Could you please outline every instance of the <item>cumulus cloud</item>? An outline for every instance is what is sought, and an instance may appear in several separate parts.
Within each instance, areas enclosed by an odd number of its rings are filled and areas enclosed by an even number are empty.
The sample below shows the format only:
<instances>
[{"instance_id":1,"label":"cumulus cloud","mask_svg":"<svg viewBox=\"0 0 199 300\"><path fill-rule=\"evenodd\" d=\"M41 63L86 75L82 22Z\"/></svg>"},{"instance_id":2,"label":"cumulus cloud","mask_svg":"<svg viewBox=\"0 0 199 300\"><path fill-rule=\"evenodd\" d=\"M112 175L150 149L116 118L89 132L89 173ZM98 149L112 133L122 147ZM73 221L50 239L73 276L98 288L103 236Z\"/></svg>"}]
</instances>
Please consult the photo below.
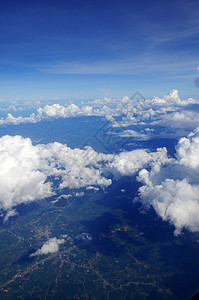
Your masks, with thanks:
<instances>
[{"instance_id":1,"label":"cumulus cloud","mask_svg":"<svg viewBox=\"0 0 199 300\"><path fill-rule=\"evenodd\" d=\"M194 111L186 111L182 110L184 111L169 113L171 114L162 115L159 120L153 122L152 124L155 125L160 125L165 127L169 127L177 129L185 128L188 129L193 129L198 126L199 126L199 113Z\"/></svg>"},{"instance_id":2,"label":"cumulus cloud","mask_svg":"<svg viewBox=\"0 0 199 300\"><path fill-rule=\"evenodd\" d=\"M43 108L40 108L37 110L39 119L50 118L48 117L57 118L64 118L76 116L80 113L80 110L78 106L74 104L72 104L66 107L62 106L59 104L54 104L51 106L47 105Z\"/></svg>"},{"instance_id":3,"label":"cumulus cloud","mask_svg":"<svg viewBox=\"0 0 199 300\"><path fill-rule=\"evenodd\" d=\"M4 210L11 210L15 206L21 203L26 203L40 199L48 196L52 194L49 184L45 183L47 177L44 172L40 171L40 160L38 155L37 150L32 144L30 139L23 139L22 137L18 136L13 137L9 136L5 136L0 139L0 188L1 192L0 203L0 208Z\"/></svg>"},{"instance_id":4,"label":"cumulus cloud","mask_svg":"<svg viewBox=\"0 0 199 300\"><path fill-rule=\"evenodd\" d=\"M5 212L4 222L10 217L15 215L17 205L21 203L27 203L54 195L53 187L49 178L59 179L58 189L62 190L64 188L77 190L75 196L83 196L83 191L79 192L78 189L83 188L94 191L109 186L112 182L110 175L117 179L123 176L131 176L138 173L138 181L142 182L143 186L139 190L140 200L146 207L152 205L159 216L164 220L171 222L175 227L175 233L179 234L184 227L192 231L199 231L198 213L199 209L199 127L193 132L192 132L185 138L181 138L176 147L176 158L168 158L166 148L160 148L155 152L150 152L145 149L139 149L127 152L122 152L118 154L108 154L98 153L90 147L82 149L72 149L66 145L55 142L44 145L39 145L33 146L30 139L19 136L5 136L0 139L0 186L1 190L0 209ZM65 195L63 191L63 199L67 197L72 194Z\"/></svg>"},{"instance_id":5,"label":"cumulus cloud","mask_svg":"<svg viewBox=\"0 0 199 300\"><path fill-rule=\"evenodd\" d=\"M194 98L190 98L183 100L181 99L178 94L178 90L174 89L171 91L166 95L163 98L155 97L151 100L151 104L155 105L164 106L184 106L192 104L198 104L198 100L192 99Z\"/></svg>"},{"instance_id":6,"label":"cumulus cloud","mask_svg":"<svg viewBox=\"0 0 199 300\"><path fill-rule=\"evenodd\" d=\"M122 152L117 155L114 156L112 160L108 163L107 168L107 170L117 178L121 176L130 176L132 175L145 166L150 165L154 165L154 163L158 164L160 162L165 162L165 163L169 161L169 159L167 156L167 152L166 148L160 148L155 152L149 152L145 149L141 149L135 150L128 152Z\"/></svg>"},{"instance_id":7,"label":"cumulus cloud","mask_svg":"<svg viewBox=\"0 0 199 300\"><path fill-rule=\"evenodd\" d=\"M199 193L199 185L192 185L185 179L181 181L180 180L166 179L166 180L156 185L149 185L141 187L140 191L142 202L146 204L150 203L155 209L159 216L164 220L168 221L175 226L175 234L178 235L184 227L194 232L199 231L199 201L198 197Z\"/></svg>"},{"instance_id":8,"label":"cumulus cloud","mask_svg":"<svg viewBox=\"0 0 199 300\"><path fill-rule=\"evenodd\" d=\"M186 137L180 139L176 147L176 155L178 162L182 165L187 166L194 170L195 170L198 168L199 164L199 127L189 134L187 138L184 138Z\"/></svg>"},{"instance_id":9,"label":"cumulus cloud","mask_svg":"<svg viewBox=\"0 0 199 300\"><path fill-rule=\"evenodd\" d=\"M24 117L20 116L16 117L9 113L6 118L0 118L0 125L7 124L12 124L16 125L22 123L36 123L43 120L74 117L81 116L104 116L113 123L113 126L126 126L142 122L143 123L156 120L159 115L166 114L169 112L175 112L182 108L192 104L199 104L199 101L191 98L185 100L181 100L177 90L172 90L170 93L162 98L156 97L152 99L146 99L142 98L137 100L128 97L118 98L105 98L84 103L65 105L55 104L46 106L42 108L38 108L36 113L32 113L30 116ZM118 123L115 117L117 117L122 115L122 122Z\"/></svg>"},{"instance_id":10,"label":"cumulus cloud","mask_svg":"<svg viewBox=\"0 0 199 300\"><path fill-rule=\"evenodd\" d=\"M51 196L54 194L52 189L51 182L46 179L55 177L60 179L60 183L59 188L61 189L65 187L78 189L82 187L86 187L91 185L105 187L112 183L110 179L105 178L102 174L103 168L102 164L111 158L111 156L95 152L92 148L88 147L84 150L78 149L73 150L65 145L58 143L53 143L45 145L39 145L33 146L30 139L19 136L4 136L0 138L0 187L1 191L0 204L0 209L9 212L14 207L21 203L27 203ZM6 217L11 216L11 212Z\"/></svg>"},{"instance_id":11,"label":"cumulus cloud","mask_svg":"<svg viewBox=\"0 0 199 300\"><path fill-rule=\"evenodd\" d=\"M199 126L199 113L195 110L196 105L198 108L199 101L191 98L183 100L180 98L177 90L173 90L162 98L156 97L152 99L144 99L144 97L139 97L136 100L136 95L132 98L127 97L119 98L103 98L92 101L75 104L58 104L48 105L38 108L37 111L29 116L24 117L20 116L15 117L10 113L4 118L0 118L0 125L9 125L7 124L17 125L21 123L37 123L43 120L52 120L60 118L65 118L85 116L94 116L105 117L110 123L110 127L119 128L119 131L115 132L115 136L118 138L132 137L136 140L147 140L153 137L174 138L178 138L187 135L188 132ZM151 126L155 128L153 135L148 131L144 129ZM122 128L124 132L120 132ZM190 106L194 104L195 107Z\"/></svg>"},{"instance_id":12,"label":"cumulus cloud","mask_svg":"<svg viewBox=\"0 0 199 300\"><path fill-rule=\"evenodd\" d=\"M64 243L65 243L65 239L58 239L55 237L50 239L45 243L44 243L42 247L37 250L36 252L31 254L30 257L38 256L43 255L45 255L58 252L59 250L59 246Z\"/></svg>"},{"instance_id":13,"label":"cumulus cloud","mask_svg":"<svg viewBox=\"0 0 199 300\"><path fill-rule=\"evenodd\" d=\"M65 188L77 189L88 186L93 185L97 185L103 187L110 185L113 182L103 176L103 166L110 158L111 160L112 155L106 155L102 153L98 153L94 151L91 147L87 147L84 149L72 149L66 145L55 142L50 144L44 145L39 145L35 146L39 154L42 168L43 172L48 176L54 176L61 179L59 186L60 189Z\"/></svg>"},{"instance_id":14,"label":"cumulus cloud","mask_svg":"<svg viewBox=\"0 0 199 300\"><path fill-rule=\"evenodd\" d=\"M28 117L20 117L22 116L15 117L11 114L9 112L7 116L5 119L3 118L0 119L0 125L6 124L10 124L17 125L21 123L36 123L41 121L42 120L50 119L65 118L74 117L84 115L92 115L92 107L88 106L85 106L80 109L77 105L73 104L71 104L67 106L66 107L59 104L55 104L51 105L47 105L43 108L38 108L37 110L37 114L33 113Z\"/></svg>"},{"instance_id":15,"label":"cumulus cloud","mask_svg":"<svg viewBox=\"0 0 199 300\"><path fill-rule=\"evenodd\" d=\"M165 162L160 160L158 164L154 163L151 170L143 169L139 172L138 181L142 182L143 186L139 188L140 201L147 207L151 204L161 219L168 221L175 226L175 235L180 234L183 228L185 228L193 232L199 232L199 220L198 216L199 212L199 173L198 169L199 161L199 128L198 128L186 138L181 138L176 147L176 159Z\"/></svg>"},{"instance_id":16,"label":"cumulus cloud","mask_svg":"<svg viewBox=\"0 0 199 300\"><path fill-rule=\"evenodd\" d=\"M41 108L41 107L37 109L37 114L33 113L29 116L27 117L23 117L21 116L15 117L10 113L8 113L6 118L1 118L0 121L0 125L4 125L8 124L17 125L21 123L37 123L43 120L55 119L62 118L66 118L82 116L106 116L108 117L116 113L115 110L108 107L104 105L99 109L100 108L93 109L93 107L88 105L84 105L80 107L74 104L71 104L67 106L65 106L58 104L54 104L52 105L46 105L45 107Z\"/></svg>"},{"instance_id":17,"label":"cumulus cloud","mask_svg":"<svg viewBox=\"0 0 199 300\"><path fill-rule=\"evenodd\" d=\"M155 162L167 160L166 149L158 149L157 152L150 153L146 150L135 150L128 152L122 152L119 154L108 154L98 153L90 147L82 149L77 148L73 149L64 144L55 142L44 145L40 144L34 146L29 138L23 138L20 136L3 136L0 140L0 162L1 166L0 173L0 186L1 190L0 205L0 209L6 213L5 221L14 213L13 208L22 203L27 203L51 196L55 194L52 183L56 180L59 182L57 187L60 191L65 188L70 189L77 189L84 188L96 190L100 187L105 188L113 183L109 176L112 175L116 178L123 176L130 176L147 165L153 165ZM76 191L76 196L83 196L83 192ZM63 191L63 199L68 197Z\"/></svg>"}]
</instances>

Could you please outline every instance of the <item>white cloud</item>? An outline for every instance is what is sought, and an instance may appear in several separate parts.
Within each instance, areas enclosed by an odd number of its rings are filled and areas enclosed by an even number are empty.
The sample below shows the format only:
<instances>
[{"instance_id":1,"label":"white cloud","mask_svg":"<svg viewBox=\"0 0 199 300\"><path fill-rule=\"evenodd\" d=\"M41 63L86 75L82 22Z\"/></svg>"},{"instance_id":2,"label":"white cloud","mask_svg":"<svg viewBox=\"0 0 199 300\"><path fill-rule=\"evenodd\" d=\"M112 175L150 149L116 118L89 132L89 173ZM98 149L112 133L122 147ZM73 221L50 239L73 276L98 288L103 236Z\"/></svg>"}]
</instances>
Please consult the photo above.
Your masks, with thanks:
<instances>
[{"instance_id":1,"label":"white cloud","mask_svg":"<svg viewBox=\"0 0 199 300\"><path fill-rule=\"evenodd\" d=\"M6 214L6 221L12 214L13 208L22 203L27 203L54 195L52 185L53 179L59 180L58 189L68 188L69 189L77 189L84 188L97 190L99 187L104 188L112 184L112 180L109 178L111 173L117 178L121 176L130 176L148 164L153 165L155 161L163 161L167 158L166 149L158 149L157 152L149 153L145 150L136 150L129 152L123 152L117 155L109 154L97 153L90 146L83 149L72 149L63 144L56 142L44 145L41 144L33 146L30 139L19 136L3 136L0 140L0 162L1 166L0 173L0 186L1 192L0 203L0 207ZM77 192L75 196L82 196L83 192ZM62 198L66 198L69 196L64 194ZM52 178L51 182L48 180Z\"/></svg>"},{"instance_id":2,"label":"white cloud","mask_svg":"<svg viewBox=\"0 0 199 300\"><path fill-rule=\"evenodd\" d=\"M43 108L40 108L37 110L39 119L52 118L64 118L78 116L76 115L80 114L80 109L77 105L73 104L70 105L66 107L59 104L54 104L51 106L47 105Z\"/></svg>"},{"instance_id":3,"label":"white cloud","mask_svg":"<svg viewBox=\"0 0 199 300\"><path fill-rule=\"evenodd\" d=\"M89 186L85 189L88 190L94 190L95 192L99 191L99 188L91 186Z\"/></svg>"},{"instance_id":4,"label":"white cloud","mask_svg":"<svg viewBox=\"0 0 199 300\"><path fill-rule=\"evenodd\" d=\"M100 187L105 188L111 184L110 174L117 178L124 176L130 176L139 171L138 180L144 184L140 189L140 200L146 205L152 205L156 211L164 220L168 220L175 226L177 235L185 227L192 231L199 231L199 226L196 217L199 205L198 194L199 188L199 127L186 138L181 138L176 147L176 159L169 159L165 148L159 149L155 152L151 153L144 149L121 153L116 155L110 154L97 153L90 146L83 149L72 149L62 144L56 142L43 145L33 146L30 139L25 139L19 136L5 136L0 139L0 186L1 192L0 207L6 214L4 221L15 214L14 209L18 204L32 202L53 195L53 190L48 178L59 178L59 188L78 189L83 188L96 190ZM192 128L199 125L199 114L194 111L186 110L186 105L195 104L199 102L193 99L181 100L176 89L162 98L155 97L151 100L132 101L127 97L120 99L112 99L106 98L85 104L63 106L58 104L48 105L38 109L36 114L32 114L28 117L14 117L10 114L0 120L0 124L36 123L46 119L65 118L85 115L104 116L112 122L113 126L128 126L134 124L147 124L147 129L150 124L165 126L166 130L173 128L176 132L180 129ZM137 139L147 139L148 135L144 131L138 132L133 128L119 133L122 137L131 136ZM121 116L119 123L115 117Z\"/></svg>"},{"instance_id":5,"label":"white cloud","mask_svg":"<svg viewBox=\"0 0 199 300\"><path fill-rule=\"evenodd\" d=\"M186 111L182 110L184 111L169 113L171 114L162 115L159 120L153 122L152 124L155 125L160 125L165 127L169 127L177 129L185 128L186 129L193 129L198 126L199 126L199 113L194 111Z\"/></svg>"},{"instance_id":6,"label":"white cloud","mask_svg":"<svg viewBox=\"0 0 199 300\"><path fill-rule=\"evenodd\" d=\"M180 164L186 166L190 167L190 168L195 170L196 169L199 167L199 126L195 131L189 134L188 137L189 138L181 138L178 143L176 147L176 156Z\"/></svg>"},{"instance_id":7,"label":"white cloud","mask_svg":"<svg viewBox=\"0 0 199 300\"><path fill-rule=\"evenodd\" d=\"M8 211L4 218L3 222L5 222L3 223L7 222L7 220L11 217L18 215L18 212L14 209L9 211Z\"/></svg>"},{"instance_id":8,"label":"white cloud","mask_svg":"<svg viewBox=\"0 0 199 300\"><path fill-rule=\"evenodd\" d=\"M166 95L163 98L155 97L151 100L151 104L155 106L155 105L162 106L185 106L191 104L197 104L198 102L199 101L192 98L189 98L185 100L181 100L178 94L178 90L174 89L171 91Z\"/></svg>"},{"instance_id":9,"label":"white cloud","mask_svg":"<svg viewBox=\"0 0 199 300\"><path fill-rule=\"evenodd\" d=\"M61 189L65 187L78 189L82 187L86 187L91 185L105 187L111 184L111 180L106 178L102 175L103 169L102 164L111 158L111 156L95 152L92 148L88 147L84 150L78 149L73 150L66 146L59 143L53 143L45 145L39 145L33 146L29 138L23 138L20 136L4 136L0 138L0 187L1 191L0 204L0 209L7 211L11 211L13 207L14 207L21 203L26 203L34 201L53 195L51 184L51 182L46 183L46 179L50 177L55 177L60 178L61 182L59 188Z\"/></svg>"},{"instance_id":10,"label":"white cloud","mask_svg":"<svg viewBox=\"0 0 199 300\"><path fill-rule=\"evenodd\" d=\"M167 220L175 226L175 234L179 234L184 227L192 231L199 232L199 197L198 199L199 191L199 185L192 185L188 183L187 179L181 180L166 179L166 180L157 185L147 185L140 188L140 191L142 202L146 204L150 203L154 208L159 216L164 220Z\"/></svg>"},{"instance_id":11,"label":"white cloud","mask_svg":"<svg viewBox=\"0 0 199 300\"><path fill-rule=\"evenodd\" d=\"M22 137L18 136L13 137L9 136L5 136L0 139L0 188L1 192L0 203L0 208L4 210L11 210L15 206L21 203L26 203L40 199L49 195L51 195L51 192L49 184L46 184L45 181L47 177L40 169L40 164L39 157L37 152L37 148L33 146L30 139L23 139Z\"/></svg>"},{"instance_id":12,"label":"white cloud","mask_svg":"<svg viewBox=\"0 0 199 300\"><path fill-rule=\"evenodd\" d=\"M164 220L168 221L175 226L175 234L181 233L182 229L185 228L193 232L199 232L199 173L198 169L199 163L199 128L198 128L186 138L181 138L176 147L176 160L170 160L167 164L163 161L153 165L151 171L144 169L139 172L138 180L144 184L139 190L140 196L140 200L145 206L152 205L159 216Z\"/></svg>"},{"instance_id":13,"label":"white cloud","mask_svg":"<svg viewBox=\"0 0 199 300\"><path fill-rule=\"evenodd\" d=\"M55 142L50 144L44 145L36 145L39 154L42 168L43 172L48 176L55 176L61 178L61 182L58 188L74 188L78 189L82 187L86 187L92 185L97 185L102 187L106 187L112 183L110 179L105 178L102 173L103 171L103 163L106 163L113 155L106 155L102 153L98 153L94 151L91 147L87 147L84 149L72 149L60 143Z\"/></svg>"},{"instance_id":14,"label":"white cloud","mask_svg":"<svg viewBox=\"0 0 199 300\"><path fill-rule=\"evenodd\" d=\"M161 148L163 149L158 148L157 152L153 152L151 153L144 149L132 150L134 151L126 152L122 152L117 155L114 156L112 160L108 163L107 168L107 170L111 173L117 178L121 176L131 176L145 166L150 165L154 165L154 163L158 164L159 162L163 162L165 163L169 161L170 161L167 156L167 152L166 148Z\"/></svg>"},{"instance_id":15,"label":"white cloud","mask_svg":"<svg viewBox=\"0 0 199 300\"><path fill-rule=\"evenodd\" d=\"M23 138L19 136L5 136L0 139L0 186L1 192L0 205L0 209L6 213L4 220L5 222L10 217L15 215L15 209L18 204L32 202L53 195L51 183L47 181L51 178L59 179L59 189L67 188L76 190L83 188L96 190L100 187L104 188L113 183L109 177L111 174L117 179L123 176L131 176L139 171L138 180L144 184L139 190L140 196L140 200L145 205L152 205L158 214L165 220L167 220L175 226L175 234L180 233L183 228L199 232L199 224L197 216L199 209L199 128L194 131L186 138L181 138L176 147L176 159L167 158L167 148L160 148L155 152L150 153L145 149L140 149L127 152L122 152L118 154L109 154L97 153L90 146L83 149L72 149L62 144L56 142L44 145L39 145L33 146L29 138ZM68 196L64 194L62 198L67 200ZM84 195L77 191L76 196Z\"/></svg>"},{"instance_id":16,"label":"white cloud","mask_svg":"<svg viewBox=\"0 0 199 300\"><path fill-rule=\"evenodd\" d=\"M118 135L121 137L125 137L129 138L132 137L136 140L148 140L149 138L149 136L143 133L134 131L135 130L125 130Z\"/></svg>"},{"instance_id":17,"label":"white cloud","mask_svg":"<svg viewBox=\"0 0 199 300\"><path fill-rule=\"evenodd\" d=\"M31 254L30 257L38 256L41 255L45 255L58 252L59 250L59 246L64 243L65 243L65 239L58 239L54 237L54 238L49 239L45 244L44 242L44 245L34 253Z\"/></svg>"},{"instance_id":18,"label":"white cloud","mask_svg":"<svg viewBox=\"0 0 199 300\"><path fill-rule=\"evenodd\" d=\"M0 118L0 125L7 124L12 124L16 125L22 123L36 123L43 120L74 117L81 116L104 116L113 123L113 126L128 126L133 124L149 122L158 121L165 124L172 119L179 120L181 117L177 115L167 115L164 120L164 115L171 111L175 112L180 110L184 107L191 104L199 104L199 101L191 98L185 100L181 100L177 90L172 90L170 93L162 98L154 97L152 100L143 98L139 99L131 99L127 97L119 98L106 98L88 102L87 104L83 103L66 105L55 104L51 105L47 105L42 108L38 108L36 113L32 113L30 116L24 117L20 116L16 117L9 113L6 118ZM122 121L117 123L116 116L122 116ZM190 119L188 115L185 116ZM169 120L166 120L168 116Z\"/></svg>"}]
</instances>

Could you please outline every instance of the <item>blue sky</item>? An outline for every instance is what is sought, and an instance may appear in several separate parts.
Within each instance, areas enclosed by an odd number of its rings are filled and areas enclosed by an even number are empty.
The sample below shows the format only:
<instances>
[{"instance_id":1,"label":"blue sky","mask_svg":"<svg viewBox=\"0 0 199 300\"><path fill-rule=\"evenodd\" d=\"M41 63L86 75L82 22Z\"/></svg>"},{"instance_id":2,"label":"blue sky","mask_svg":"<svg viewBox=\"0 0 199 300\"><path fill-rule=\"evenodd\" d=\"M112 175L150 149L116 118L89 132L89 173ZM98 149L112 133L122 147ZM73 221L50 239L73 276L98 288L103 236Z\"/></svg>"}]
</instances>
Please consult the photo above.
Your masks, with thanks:
<instances>
[{"instance_id":1,"label":"blue sky","mask_svg":"<svg viewBox=\"0 0 199 300\"><path fill-rule=\"evenodd\" d=\"M199 65L199 18L198 1L131 1L127 0L119 1L87 1L33 1L1 1L0 18L0 99L24 99L28 98L41 99L50 99L55 98L66 99L92 99L105 96L129 96L138 90L146 97L161 96L173 89L179 89L180 97L198 97L199 89L193 81L199 76L197 69Z\"/></svg>"}]
</instances>

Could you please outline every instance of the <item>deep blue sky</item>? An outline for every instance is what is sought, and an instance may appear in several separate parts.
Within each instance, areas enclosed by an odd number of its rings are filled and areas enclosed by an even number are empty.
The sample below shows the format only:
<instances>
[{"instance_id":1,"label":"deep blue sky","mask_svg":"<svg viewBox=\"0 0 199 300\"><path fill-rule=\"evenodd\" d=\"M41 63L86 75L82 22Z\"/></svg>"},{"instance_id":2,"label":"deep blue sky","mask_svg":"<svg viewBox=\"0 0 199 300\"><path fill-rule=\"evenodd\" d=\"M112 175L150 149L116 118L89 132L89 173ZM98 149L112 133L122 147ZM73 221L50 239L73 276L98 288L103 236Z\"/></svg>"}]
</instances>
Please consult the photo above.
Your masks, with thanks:
<instances>
[{"instance_id":1,"label":"deep blue sky","mask_svg":"<svg viewBox=\"0 0 199 300\"><path fill-rule=\"evenodd\" d=\"M199 63L199 1L169 1L134 1L124 0L78 1L74 0L56 1L18 1L0 1L0 98L11 99L39 98L44 99L60 98L65 99L80 99L107 96L129 96L138 90L146 97L151 97L155 95L162 96L173 88L178 89L181 97L199 97L199 88L194 84L194 80L199 74L197 70Z\"/></svg>"}]
</instances>

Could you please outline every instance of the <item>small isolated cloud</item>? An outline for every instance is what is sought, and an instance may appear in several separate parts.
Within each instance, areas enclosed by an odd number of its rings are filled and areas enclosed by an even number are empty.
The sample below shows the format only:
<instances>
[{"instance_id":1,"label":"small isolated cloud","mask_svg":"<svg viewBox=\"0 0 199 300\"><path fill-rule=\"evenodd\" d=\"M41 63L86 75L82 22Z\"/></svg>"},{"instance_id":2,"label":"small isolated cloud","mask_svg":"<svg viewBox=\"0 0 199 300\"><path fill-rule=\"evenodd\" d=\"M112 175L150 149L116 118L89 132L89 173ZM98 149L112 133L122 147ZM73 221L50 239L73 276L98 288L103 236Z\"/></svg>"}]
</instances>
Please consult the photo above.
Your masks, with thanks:
<instances>
[{"instance_id":1,"label":"small isolated cloud","mask_svg":"<svg viewBox=\"0 0 199 300\"><path fill-rule=\"evenodd\" d=\"M7 220L11 217L18 215L18 212L14 209L9 211L8 211L4 218L3 222L5 222L3 223L7 222Z\"/></svg>"},{"instance_id":2,"label":"small isolated cloud","mask_svg":"<svg viewBox=\"0 0 199 300\"><path fill-rule=\"evenodd\" d=\"M148 140L149 138L149 136L143 133L134 131L135 130L124 130L123 132L118 135L121 137L125 137L129 138L131 137L135 139L136 140Z\"/></svg>"},{"instance_id":3,"label":"small isolated cloud","mask_svg":"<svg viewBox=\"0 0 199 300\"><path fill-rule=\"evenodd\" d=\"M50 239L49 239L45 244L34 253L31 254L30 257L38 256L43 255L45 255L58 252L59 250L59 246L64 243L65 243L65 239L58 239L55 237Z\"/></svg>"},{"instance_id":4,"label":"small isolated cloud","mask_svg":"<svg viewBox=\"0 0 199 300\"><path fill-rule=\"evenodd\" d=\"M168 221L175 226L175 235L180 234L183 228L185 228L193 232L199 232L199 172L198 168L199 164L199 128L198 128L186 138L181 138L176 147L176 159L172 160L168 163L159 161L159 163L155 163L150 171L143 169L139 172L138 181L142 182L143 186L139 188L140 201L147 207L152 205L158 215L164 220Z\"/></svg>"}]
</instances>

